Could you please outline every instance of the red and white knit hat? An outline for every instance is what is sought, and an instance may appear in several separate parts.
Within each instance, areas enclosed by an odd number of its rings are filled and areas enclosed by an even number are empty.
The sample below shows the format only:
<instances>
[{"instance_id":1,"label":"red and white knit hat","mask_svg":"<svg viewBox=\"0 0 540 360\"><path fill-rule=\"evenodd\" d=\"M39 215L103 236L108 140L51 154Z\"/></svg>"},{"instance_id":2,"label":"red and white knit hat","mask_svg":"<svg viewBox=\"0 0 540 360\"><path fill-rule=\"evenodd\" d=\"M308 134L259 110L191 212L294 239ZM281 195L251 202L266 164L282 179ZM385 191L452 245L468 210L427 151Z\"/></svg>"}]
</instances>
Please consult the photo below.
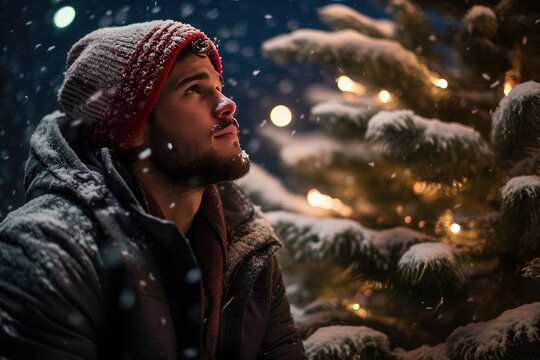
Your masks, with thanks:
<instances>
[{"instance_id":1,"label":"red and white knit hat","mask_svg":"<svg viewBox=\"0 0 540 360\"><path fill-rule=\"evenodd\" d=\"M95 145L109 147L122 151L129 149L138 137L156 103L162 88L178 54L185 46L198 39L204 39L210 47L208 55L217 73L222 74L221 61L215 45L204 33L188 24L167 20L159 20L118 27L101 28L86 35L73 45L68 54L64 81L59 91L58 98L68 118L83 121L87 140Z\"/></svg>"}]
</instances>

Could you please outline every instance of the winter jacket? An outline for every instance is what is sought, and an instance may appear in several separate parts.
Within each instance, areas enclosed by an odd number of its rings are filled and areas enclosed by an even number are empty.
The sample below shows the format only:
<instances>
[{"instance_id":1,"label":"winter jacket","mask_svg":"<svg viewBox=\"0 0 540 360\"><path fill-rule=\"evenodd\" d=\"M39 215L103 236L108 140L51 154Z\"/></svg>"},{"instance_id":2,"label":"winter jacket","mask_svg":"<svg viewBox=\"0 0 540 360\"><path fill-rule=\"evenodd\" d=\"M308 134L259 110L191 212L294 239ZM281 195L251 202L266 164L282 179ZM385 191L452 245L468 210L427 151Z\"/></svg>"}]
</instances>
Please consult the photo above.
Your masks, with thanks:
<instances>
[{"instance_id":1,"label":"winter jacket","mask_svg":"<svg viewBox=\"0 0 540 360\"><path fill-rule=\"evenodd\" d=\"M57 111L43 118L31 139L30 152L25 171L26 204L7 215L0 225L0 358L33 359L200 359L203 321L201 306L201 284L196 260L186 238L173 223L151 215L145 210L122 174L125 170L114 152L107 148L95 149L85 146L80 137L80 126ZM233 182L217 183L225 220L228 240L217 355L219 359L304 359L302 342L298 338L291 316L280 269L275 253L282 245L263 214Z\"/></svg>"}]
</instances>

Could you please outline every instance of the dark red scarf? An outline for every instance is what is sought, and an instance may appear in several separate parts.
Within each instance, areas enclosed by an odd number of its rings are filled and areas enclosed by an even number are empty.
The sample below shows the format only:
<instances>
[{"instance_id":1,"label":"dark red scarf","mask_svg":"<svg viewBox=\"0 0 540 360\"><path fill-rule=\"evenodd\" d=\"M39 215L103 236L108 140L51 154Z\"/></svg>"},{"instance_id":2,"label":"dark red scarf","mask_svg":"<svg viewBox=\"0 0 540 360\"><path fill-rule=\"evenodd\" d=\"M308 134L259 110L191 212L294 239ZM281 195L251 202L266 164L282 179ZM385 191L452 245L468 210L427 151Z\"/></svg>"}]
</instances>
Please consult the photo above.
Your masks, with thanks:
<instances>
[{"instance_id":1,"label":"dark red scarf","mask_svg":"<svg viewBox=\"0 0 540 360\"><path fill-rule=\"evenodd\" d=\"M194 218L191 226L186 235L190 243L202 273L202 302L205 320L203 336L204 359L214 359L215 355L219 330L221 301L227 244L227 234L221 201L216 185L212 185L205 188L200 207ZM155 216L165 219L164 215L156 201L149 193L143 184L139 184L143 190L148 212Z\"/></svg>"}]
</instances>

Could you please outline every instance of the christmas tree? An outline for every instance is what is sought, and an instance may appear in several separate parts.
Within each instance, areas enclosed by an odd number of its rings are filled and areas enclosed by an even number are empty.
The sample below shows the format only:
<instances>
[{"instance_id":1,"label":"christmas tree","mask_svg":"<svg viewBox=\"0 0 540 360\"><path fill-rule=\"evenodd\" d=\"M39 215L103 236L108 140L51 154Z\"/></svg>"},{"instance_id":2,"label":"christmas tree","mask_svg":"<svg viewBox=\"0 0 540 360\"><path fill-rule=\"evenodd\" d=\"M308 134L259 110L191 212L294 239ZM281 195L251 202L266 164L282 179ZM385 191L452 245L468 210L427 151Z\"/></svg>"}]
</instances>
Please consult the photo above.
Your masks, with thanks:
<instances>
[{"instance_id":1,"label":"christmas tree","mask_svg":"<svg viewBox=\"0 0 540 360\"><path fill-rule=\"evenodd\" d=\"M269 125L260 128L260 134L275 151L294 180L281 182L257 165L240 184L260 204L285 245L280 257L287 276L287 290L309 359L534 359L540 355L540 93L540 25L540 3L532 1L457 1L435 4L427 1L391 0L383 5L390 19L374 20L342 4L332 4L317 10L320 17L332 30L301 29L266 40L261 50L280 65L292 62L320 67L334 73L340 91L317 88L308 96L316 102L309 117L321 130L297 135Z\"/></svg>"}]
</instances>

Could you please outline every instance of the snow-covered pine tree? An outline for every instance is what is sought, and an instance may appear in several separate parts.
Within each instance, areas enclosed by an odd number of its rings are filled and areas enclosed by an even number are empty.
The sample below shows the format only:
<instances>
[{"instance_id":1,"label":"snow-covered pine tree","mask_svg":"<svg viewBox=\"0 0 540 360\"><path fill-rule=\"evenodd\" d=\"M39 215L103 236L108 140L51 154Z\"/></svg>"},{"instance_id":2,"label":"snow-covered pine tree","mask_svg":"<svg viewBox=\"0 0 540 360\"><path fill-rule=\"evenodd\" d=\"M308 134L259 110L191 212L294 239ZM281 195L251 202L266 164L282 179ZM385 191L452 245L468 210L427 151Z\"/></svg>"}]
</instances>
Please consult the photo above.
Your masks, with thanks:
<instances>
[{"instance_id":1,"label":"snow-covered pine tree","mask_svg":"<svg viewBox=\"0 0 540 360\"><path fill-rule=\"evenodd\" d=\"M431 2L423 0L389 0L383 5L391 20L375 20L339 3L317 9L320 17L333 31L301 29L265 41L262 50L279 64L293 61L319 66L346 80L344 93L312 92L311 99L327 99L312 107L311 118L324 131L292 135L271 126L261 127L261 136L278 147L282 162L295 177L294 193L315 187L327 195L315 194L326 209L313 207L257 166L240 184L259 201L286 247L281 259L287 276L289 297L310 359L534 359L540 355L540 93L540 39L540 2L515 0Z\"/></svg>"}]
</instances>

